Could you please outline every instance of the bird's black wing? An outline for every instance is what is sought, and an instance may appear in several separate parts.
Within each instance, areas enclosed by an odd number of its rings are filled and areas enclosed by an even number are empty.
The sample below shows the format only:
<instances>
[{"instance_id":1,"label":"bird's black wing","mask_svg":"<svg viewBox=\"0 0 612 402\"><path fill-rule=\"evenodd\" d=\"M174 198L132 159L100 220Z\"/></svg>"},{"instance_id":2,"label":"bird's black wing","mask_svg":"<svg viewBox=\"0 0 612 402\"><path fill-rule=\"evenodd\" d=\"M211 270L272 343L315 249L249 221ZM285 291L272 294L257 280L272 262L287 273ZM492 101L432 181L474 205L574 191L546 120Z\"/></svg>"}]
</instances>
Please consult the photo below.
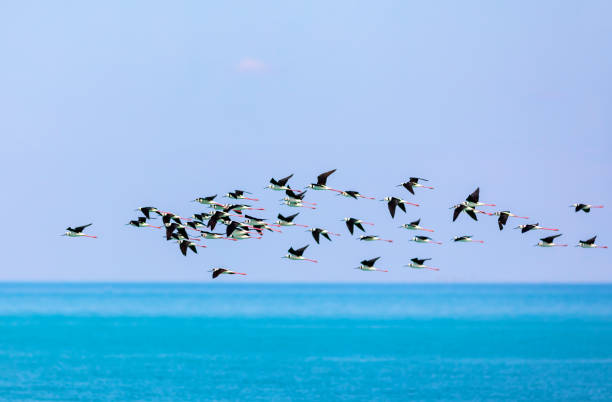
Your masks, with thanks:
<instances>
[{"instance_id":1,"label":"bird's black wing","mask_svg":"<svg viewBox=\"0 0 612 402\"><path fill-rule=\"evenodd\" d=\"M575 212L577 212L581 210L581 209L585 207L585 204L584 204L578 203L580 204L577 204L575 208Z\"/></svg>"},{"instance_id":2,"label":"bird's black wing","mask_svg":"<svg viewBox=\"0 0 612 402\"><path fill-rule=\"evenodd\" d=\"M399 202L398 203L398 207L404 212L406 212L406 208L404 204Z\"/></svg>"},{"instance_id":3,"label":"bird's black wing","mask_svg":"<svg viewBox=\"0 0 612 402\"><path fill-rule=\"evenodd\" d=\"M338 169L334 169L329 171L328 171L317 176L317 185L324 186L326 185L327 178L337 170Z\"/></svg>"},{"instance_id":4,"label":"bird's black wing","mask_svg":"<svg viewBox=\"0 0 612 402\"><path fill-rule=\"evenodd\" d=\"M346 193L346 194L355 199L359 198L356 196L360 193L357 191L348 190L344 192Z\"/></svg>"},{"instance_id":5,"label":"bird's black wing","mask_svg":"<svg viewBox=\"0 0 612 402\"><path fill-rule=\"evenodd\" d=\"M395 210L398 204L398 202L396 198L392 198L388 203L388 209L392 218L394 218L395 212Z\"/></svg>"},{"instance_id":6,"label":"bird's black wing","mask_svg":"<svg viewBox=\"0 0 612 402\"><path fill-rule=\"evenodd\" d=\"M589 244L590 245L594 244L597 236L593 236L593 237L581 243Z\"/></svg>"},{"instance_id":7,"label":"bird's black wing","mask_svg":"<svg viewBox=\"0 0 612 402\"><path fill-rule=\"evenodd\" d=\"M466 209L465 211L472 219L476 221L478 220L475 211L471 209Z\"/></svg>"},{"instance_id":8,"label":"bird's black wing","mask_svg":"<svg viewBox=\"0 0 612 402\"><path fill-rule=\"evenodd\" d=\"M309 246L310 245L307 245L299 249L295 250L294 251L294 255L298 256L302 256L304 252Z\"/></svg>"},{"instance_id":9,"label":"bird's black wing","mask_svg":"<svg viewBox=\"0 0 612 402\"><path fill-rule=\"evenodd\" d=\"M323 236L329 240L330 242L331 240L331 239L327 233L321 233L322 235Z\"/></svg>"},{"instance_id":10,"label":"bird's black wing","mask_svg":"<svg viewBox=\"0 0 612 402\"><path fill-rule=\"evenodd\" d=\"M140 210L147 219L150 219L150 214L149 216L150 210L150 208L148 207L142 207L144 208L140 208Z\"/></svg>"},{"instance_id":11,"label":"bird's black wing","mask_svg":"<svg viewBox=\"0 0 612 402\"><path fill-rule=\"evenodd\" d=\"M208 201L212 201L216 198L217 194L214 195L206 197L204 197L204 200Z\"/></svg>"},{"instance_id":12,"label":"bird's black wing","mask_svg":"<svg viewBox=\"0 0 612 402\"><path fill-rule=\"evenodd\" d=\"M546 243L552 243L554 240L556 238L562 235L560 234L556 234L558 235L547 236L549 237L541 238L540 240Z\"/></svg>"},{"instance_id":13,"label":"bird's black wing","mask_svg":"<svg viewBox=\"0 0 612 402\"><path fill-rule=\"evenodd\" d=\"M138 217L138 222L141 223L146 223L147 218L143 216L144 217Z\"/></svg>"},{"instance_id":14,"label":"bird's black wing","mask_svg":"<svg viewBox=\"0 0 612 402\"><path fill-rule=\"evenodd\" d=\"M475 191L470 194L466 199L466 201L471 202L477 203L479 200L479 186Z\"/></svg>"},{"instance_id":15,"label":"bird's black wing","mask_svg":"<svg viewBox=\"0 0 612 402\"><path fill-rule=\"evenodd\" d=\"M214 279L218 277L218 276L224 272L228 271L227 270L222 268L217 268L213 270L212 277Z\"/></svg>"},{"instance_id":16,"label":"bird's black wing","mask_svg":"<svg viewBox=\"0 0 612 402\"><path fill-rule=\"evenodd\" d=\"M189 237L187 232L185 228L186 227L178 227L177 230L178 233L182 236L186 238L188 238Z\"/></svg>"},{"instance_id":17,"label":"bird's black wing","mask_svg":"<svg viewBox=\"0 0 612 402\"><path fill-rule=\"evenodd\" d=\"M454 209L453 216L453 222L456 220L459 215L465 208L465 206L463 205L459 205Z\"/></svg>"},{"instance_id":18,"label":"bird's black wing","mask_svg":"<svg viewBox=\"0 0 612 402\"><path fill-rule=\"evenodd\" d=\"M72 231L76 233L80 233L87 227L92 225L92 223L89 224L81 226L75 227Z\"/></svg>"},{"instance_id":19,"label":"bird's black wing","mask_svg":"<svg viewBox=\"0 0 612 402\"><path fill-rule=\"evenodd\" d=\"M407 189L410 193L414 195L413 183L409 182L404 182L406 183L402 183L402 186Z\"/></svg>"},{"instance_id":20,"label":"bird's black wing","mask_svg":"<svg viewBox=\"0 0 612 402\"><path fill-rule=\"evenodd\" d=\"M317 244L321 244L319 243L319 239L320 233L321 233L319 229L314 229L316 230L312 231L312 235L315 240Z\"/></svg>"},{"instance_id":21,"label":"bird's black wing","mask_svg":"<svg viewBox=\"0 0 612 402\"><path fill-rule=\"evenodd\" d=\"M409 225L414 226L418 226L420 223L420 218L418 219L417 220L410 223Z\"/></svg>"},{"instance_id":22,"label":"bird's black wing","mask_svg":"<svg viewBox=\"0 0 612 402\"><path fill-rule=\"evenodd\" d=\"M185 256L187 255L187 248L189 244L189 242L181 241L179 244L180 249L182 254Z\"/></svg>"},{"instance_id":23,"label":"bird's black wing","mask_svg":"<svg viewBox=\"0 0 612 402\"><path fill-rule=\"evenodd\" d=\"M188 246L193 252L197 254L197 249L195 245L193 243L189 242Z\"/></svg>"},{"instance_id":24,"label":"bird's black wing","mask_svg":"<svg viewBox=\"0 0 612 402\"><path fill-rule=\"evenodd\" d=\"M377 257L369 260L365 260L361 261L361 265L367 266L368 267L372 267L375 263L380 257Z\"/></svg>"},{"instance_id":25,"label":"bird's black wing","mask_svg":"<svg viewBox=\"0 0 612 402\"><path fill-rule=\"evenodd\" d=\"M351 235L353 234L354 230L354 224L355 224L353 220L351 219L345 222L348 229Z\"/></svg>"},{"instance_id":26,"label":"bird's black wing","mask_svg":"<svg viewBox=\"0 0 612 402\"><path fill-rule=\"evenodd\" d=\"M178 225L179 224L173 223L166 226L166 240L170 240L172 236L172 234Z\"/></svg>"},{"instance_id":27,"label":"bird's black wing","mask_svg":"<svg viewBox=\"0 0 612 402\"><path fill-rule=\"evenodd\" d=\"M277 185L281 186L285 186L290 178L294 175L292 174L288 176L277 181Z\"/></svg>"},{"instance_id":28,"label":"bird's black wing","mask_svg":"<svg viewBox=\"0 0 612 402\"><path fill-rule=\"evenodd\" d=\"M232 221L231 222L226 228L226 235L227 237L231 236L231 235L238 226L240 222Z\"/></svg>"},{"instance_id":29,"label":"bird's black wing","mask_svg":"<svg viewBox=\"0 0 612 402\"><path fill-rule=\"evenodd\" d=\"M421 240L430 240L430 237L424 236L414 236L417 238Z\"/></svg>"},{"instance_id":30,"label":"bird's black wing","mask_svg":"<svg viewBox=\"0 0 612 402\"><path fill-rule=\"evenodd\" d=\"M356 222L355 225L357 227L363 232L365 232L365 230L361 224L362 223Z\"/></svg>"}]
</instances>

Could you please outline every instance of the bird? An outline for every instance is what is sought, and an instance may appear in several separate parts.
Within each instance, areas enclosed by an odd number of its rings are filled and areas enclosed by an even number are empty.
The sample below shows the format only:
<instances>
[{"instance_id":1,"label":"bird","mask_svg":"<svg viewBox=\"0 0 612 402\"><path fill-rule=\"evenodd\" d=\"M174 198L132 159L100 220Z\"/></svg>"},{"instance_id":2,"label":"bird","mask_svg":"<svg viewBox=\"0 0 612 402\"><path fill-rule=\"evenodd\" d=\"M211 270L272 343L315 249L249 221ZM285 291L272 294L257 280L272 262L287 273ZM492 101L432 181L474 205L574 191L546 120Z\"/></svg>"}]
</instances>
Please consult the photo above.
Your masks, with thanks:
<instances>
[{"instance_id":1,"label":"bird","mask_svg":"<svg viewBox=\"0 0 612 402\"><path fill-rule=\"evenodd\" d=\"M484 243L484 241L480 240L476 240L472 239L472 235L464 235L462 236L457 236L452 239L455 242L473 242Z\"/></svg>"},{"instance_id":2,"label":"bird","mask_svg":"<svg viewBox=\"0 0 612 402\"><path fill-rule=\"evenodd\" d=\"M359 219L354 218L350 217L351 218L347 217L348 218L344 218L341 220L345 221L347 227L351 235L353 234L355 226L361 230L361 231L365 232L365 230L362 225L363 224L374 225L373 223L365 222Z\"/></svg>"},{"instance_id":3,"label":"bird","mask_svg":"<svg viewBox=\"0 0 612 402\"><path fill-rule=\"evenodd\" d=\"M419 206L419 204L412 203L402 199L400 199L396 197L386 196L388 197L384 197L381 201L386 201L388 206L388 209L392 218L394 218L396 207L398 207L404 212L406 212L405 204L413 205L414 206Z\"/></svg>"},{"instance_id":4,"label":"bird","mask_svg":"<svg viewBox=\"0 0 612 402\"><path fill-rule=\"evenodd\" d=\"M467 197L465 202L467 206L474 208L474 207L481 206L496 206L495 204L491 204L483 203L479 202L479 187L475 190Z\"/></svg>"},{"instance_id":5,"label":"bird","mask_svg":"<svg viewBox=\"0 0 612 402\"><path fill-rule=\"evenodd\" d=\"M306 231L310 231L313 237L317 244L321 244L319 243L320 239L320 235L331 241L331 238L329 237L330 233L331 235L340 236L340 234L330 232L327 230L320 228L311 228Z\"/></svg>"},{"instance_id":6,"label":"bird","mask_svg":"<svg viewBox=\"0 0 612 402\"><path fill-rule=\"evenodd\" d=\"M539 242L535 245L541 247L551 247L558 246L565 247L569 245L565 244L556 244L554 243L554 239L562 235L563 234L558 234L550 236L543 238L541 238Z\"/></svg>"},{"instance_id":7,"label":"bird","mask_svg":"<svg viewBox=\"0 0 612 402\"><path fill-rule=\"evenodd\" d=\"M394 242L393 241L393 240L382 239L376 235L361 235L358 240L363 241L384 241L390 243Z\"/></svg>"},{"instance_id":8,"label":"bird","mask_svg":"<svg viewBox=\"0 0 612 402\"><path fill-rule=\"evenodd\" d=\"M205 225L204 222L197 220L191 220L193 221L186 222L187 227L192 230L199 231L200 229L201 228L206 227L206 223Z\"/></svg>"},{"instance_id":9,"label":"bird","mask_svg":"<svg viewBox=\"0 0 612 402\"><path fill-rule=\"evenodd\" d=\"M89 235L82 233L84 229L92 225L92 223L89 224L75 227L75 228L70 227L66 228L66 232L61 236L76 237L82 237L97 238L97 236Z\"/></svg>"},{"instance_id":10,"label":"bird","mask_svg":"<svg viewBox=\"0 0 612 402\"><path fill-rule=\"evenodd\" d=\"M415 236L409 241L413 241L419 243L430 243L437 244L441 245L443 243L435 241L429 237L425 236Z\"/></svg>"},{"instance_id":11,"label":"bird","mask_svg":"<svg viewBox=\"0 0 612 402\"><path fill-rule=\"evenodd\" d=\"M246 273L242 273L233 271L225 268L219 268L213 268L207 272L212 272L212 278L214 279L223 274L232 275L247 275Z\"/></svg>"},{"instance_id":12,"label":"bird","mask_svg":"<svg viewBox=\"0 0 612 402\"><path fill-rule=\"evenodd\" d=\"M288 176L279 180L276 180L273 178L270 179L270 184L265 188L268 188L277 191L284 191L290 188L287 185L288 180L294 175L292 174Z\"/></svg>"},{"instance_id":13,"label":"bird","mask_svg":"<svg viewBox=\"0 0 612 402\"><path fill-rule=\"evenodd\" d=\"M288 189L284 191L287 197L283 198L283 200L296 201L300 201L303 203L313 205L317 205L316 203L312 203L304 201L304 198L307 192L307 190L299 193L300 194L296 194L296 193L293 189L289 188Z\"/></svg>"},{"instance_id":14,"label":"bird","mask_svg":"<svg viewBox=\"0 0 612 402\"><path fill-rule=\"evenodd\" d=\"M424 265L424 261L431 260L431 258L421 258L423 259L416 258L412 258L411 260L412 262L404 266L416 269L427 269L435 271L439 271L440 269L439 268L431 267Z\"/></svg>"},{"instance_id":15,"label":"bird","mask_svg":"<svg viewBox=\"0 0 612 402\"><path fill-rule=\"evenodd\" d=\"M181 253L185 256L187 256L187 250L189 249L193 252L197 254L197 251L196 246L205 248L206 246L201 245L197 245L191 241L190 240L182 239L183 240L178 240L179 246Z\"/></svg>"},{"instance_id":16,"label":"bird","mask_svg":"<svg viewBox=\"0 0 612 402\"><path fill-rule=\"evenodd\" d=\"M494 212L493 215L499 216L498 220L498 224L500 231L503 230L505 224L506 224L509 217L513 217L525 219L529 219L528 217L524 217L520 216L514 214L509 211L497 211L499 212Z\"/></svg>"},{"instance_id":17,"label":"bird","mask_svg":"<svg viewBox=\"0 0 612 402\"><path fill-rule=\"evenodd\" d=\"M369 260L363 260L360 262L360 266L355 268L360 270L367 271L371 271L388 272L388 270L380 269L375 267L374 265L379 258L380 260L380 257L376 257Z\"/></svg>"},{"instance_id":18,"label":"bird","mask_svg":"<svg viewBox=\"0 0 612 402\"><path fill-rule=\"evenodd\" d=\"M493 214L478 210L473 207L468 206L465 202L456 205L450 208L454 209L453 216L453 222L455 221L461 212L465 211L472 219L476 221L478 220L476 214L476 213L480 213L491 216Z\"/></svg>"},{"instance_id":19,"label":"bird","mask_svg":"<svg viewBox=\"0 0 612 402\"><path fill-rule=\"evenodd\" d=\"M159 211L159 213L162 217L162 221L164 225L169 225L171 220L181 225L181 219L185 219L187 220L189 218L184 218L175 214L171 212Z\"/></svg>"},{"instance_id":20,"label":"bird","mask_svg":"<svg viewBox=\"0 0 612 402\"><path fill-rule=\"evenodd\" d=\"M149 207L140 207L135 211L139 211L143 213L143 214L147 219L151 219L150 213L153 212L159 213L158 209L154 207Z\"/></svg>"},{"instance_id":21,"label":"bird","mask_svg":"<svg viewBox=\"0 0 612 402\"><path fill-rule=\"evenodd\" d=\"M206 231L201 231L200 230L201 234L200 236L205 239L226 239L236 241L236 239L230 238L223 236L223 234L219 233L210 232Z\"/></svg>"},{"instance_id":22,"label":"bird","mask_svg":"<svg viewBox=\"0 0 612 402\"><path fill-rule=\"evenodd\" d=\"M407 181L396 186L398 187L402 186L412 194L414 195L414 187L420 187L430 189L435 189L432 187L426 186L419 183L418 184L419 180L425 181L429 181L426 179L415 177L410 177L408 181Z\"/></svg>"},{"instance_id":23,"label":"bird","mask_svg":"<svg viewBox=\"0 0 612 402\"><path fill-rule=\"evenodd\" d=\"M609 248L606 246L600 246L595 244L595 241L597 236L593 236L593 237L585 241L579 240L579 244L575 246L577 247L588 248Z\"/></svg>"},{"instance_id":24,"label":"bird","mask_svg":"<svg viewBox=\"0 0 612 402\"><path fill-rule=\"evenodd\" d=\"M596 206L588 204L580 203L576 203L569 206L575 208L575 212L584 211L585 213L589 213L592 208L602 208L605 206L601 205Z\"/></svg>"},{"instance_id":25,"label":"bird","mask_svg":"<svg viewBox=\"0 0 612 402\"><path fill-rule=\"evenodd\" d=\"M245 214L244 218L245 218L244 224L248 224L254 226L262 226L266 229L272 231L279 232L277 233L282 233L282 231L272 228L272 226L279 227L281 226L277 224L271 224L266 222L265 223L266 219L253 217Z\"/></svg>"},{"instance_id":26,"label":"bird","mask_svg":"<svg viewBox=\"0 0 612 402\"><path fill-rule=\"evenodd\" d=\"M434 230L425 228L420 226L420 218L415 221L411 222L407 224L404 224L398 228L402 228L410 230L418 230L430 232L434 232Z\"/></svg>"},{"instance_id":27,"label":"bird","mask_svg":"<svg viewBox=\"0 0 612 402\"><path fill-rule=\"evenodd\" d=\"M538 223L533 224L520 225L514 228L515 229L521 229L521 233L525 233L532 230L542 230L557 231L560 229L551 228L547 228L539 226L539 223Z\"/></svg>"},{"instance_id":28,"label":"bird","mask_svg":"<svg viewBox=\"0 0 612 402\"><path fill-rule=\"evenodd\" d=\"M188 239L189 237L188 233L186 231L186 227L180 224L174 222L172 223L167 223L166 226L166 240L170 240L173 232L176 230L178 234L182 236L183 238Z\"/></svg>"},{"instance_id":29,"label":"bird","mask_svg":"<svg viewBox=\"0 0 612 402\"><path fill-rule=\"evenodd\" d=\"M305 203L299 200L295 200L287 199L287 197L285 197L284 201L283 199L283 204L288 206L291 207L299 207L313 209L313 210L317 208L316 207L303 204Z\"/></svg>"},{"instance_id":30,"label":"bird","mask_svg":"<svg viewBox=\"0 0 612 402\"><path fill-rule=\"evenodd\" d=\"M278 219L276 223L281 226L293 226L308 227L307 225L299 224L293 222L293 221L298 214L299 216L299 212L292 215L286 217L279 213L277 217Z\"/></svg>"},{"instance_id":31,"label":"bird","mask_svg":"<svg viewBox=\"0 0 612 402\"><path fill-rule=\"evenodd\" d=\"M288 250L288 254L280 258L285 258L293 260L303 260L316 263L319 261L313 259L309 259L304 257L303 256L304 251L308 248L309 244L297 250L292 247Z\"/></svg>"},{"instance_id":32,"label":"bird","mask_svg":"<svg viewBox=\"0 0 612 402\"><path fill-rule=\"evenodd\" d=\"M228 192L225 196L226 198L239 199L245 199L253 201L259 201L259 199L255 198L250 198L243 195L246 194L253 194L247 191L237 189L232 192Z\"/></svg>"},{"instance_id":33,"label":"bird","mask_svg":"<svg viewBox=\"0 0 612 402\"><path fill-rule=\"evenodd\" d=\"M214 200L216 198L217 194L214 195L205 197L199 197L191 201L194 202L198 202L198 203L206 205L217 204Z\"/></svg>"},{"instance_id":34,"label":"bird","mask_svg":"<svg viewBox=\"0 0 612 402\"><path fill-rule=\"evenodd\" d=\"M148 227L160 229L162 228L159 226L154 226L147 223L146 222L147 218L144 216L140 217L138 217L137 220L130 220L128 224L125 225L131 225L137 227Z\"/></svg>"},{"instance_id":35,"label":"bird","mask_svg":"<svg viewBox=\"0 0 612 402\"><path fill-rule=\"evenodd\" d=\"M343 191L331 188L326 185L327 179L330 175L334 173L337 169L333 169L333 170L328 171L321 174L317 176L317 183L313 183L306 187L315 190L328 190L337 192L341 193Z\"/></svg>"},{"instance_id":36,"label":"bird","mask_svg":"<svg viewBox=\"0 0 612 402\"><path fill-rule=\"evenodd\" d=\"M361 198L373 200L376 198L372 197L368 197L361 194L357 191L351 190L344 190L346 191L342 191L337 195L341 196L345 196L344 197L356 199Z\"/></svg>"}]
</instances>

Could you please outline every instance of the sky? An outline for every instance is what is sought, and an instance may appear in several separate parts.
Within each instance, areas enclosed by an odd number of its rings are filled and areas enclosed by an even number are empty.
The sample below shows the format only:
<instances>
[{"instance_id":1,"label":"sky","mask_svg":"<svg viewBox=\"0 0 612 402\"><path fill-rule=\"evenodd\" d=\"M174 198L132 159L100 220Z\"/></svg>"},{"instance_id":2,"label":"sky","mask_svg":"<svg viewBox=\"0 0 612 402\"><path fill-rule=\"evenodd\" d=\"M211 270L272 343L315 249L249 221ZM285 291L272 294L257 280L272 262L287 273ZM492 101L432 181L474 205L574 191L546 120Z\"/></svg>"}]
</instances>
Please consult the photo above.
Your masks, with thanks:
<instances>
[{"instance_id":1,"label":"sky","mask_svg":"<svg viewBox=\"0 0 612 402\"><path fill-rule=\"evenodd\" d=\"M600 1L330 2L165 2L145 1L69 2L18 1L0 3L0 136L1 209L10 228L0 233L4 259L0 267L1 281L210 281L208 268L222 266L248 273L247 277L225 277L218 281L269 282L612 282L612 250L532 247L546 232L519 233L511 228L525 221L512 219L501 233L494 217L483 216L475 223L464 215L452 224L450 207L480 186L481 200L530 218L529 222L560 228L562 242L572 244L598 234L598 243L612 246L611 213L612 43L611 2ZM125 226L137 207L151 205L185 216L207 209L189 200L242 188L260 198L258 216L269 218L298 211L278 204L283 194L263 189L271 178L295 174L289 183L298 189L314 181L319 172L337 168L328 185L381 198L390 194L421 204L391 219L383 202L345 199L330 192L308 192L306 200L317 203L318 210L301 210L297 221L343 234L319 245L301 228L285 228L282 234L267 233L262 240L212 241L196 255L182 256L175 243L165 241L158 230ZM349 215L377 223L366 232L395 240L393 244L361 242L350 236L340 219ZM413 233L397 227L420 217L442 246L408 242ZM435 190L418 189L415 196L396 186L412 175L427 178ZM319 260L318 264L280 259L290 246L299 247L310 244L305 256ZM91 223L88 233L98 235L98 239L59 237L66 227ZM412 257L429 257L440 272L418 271L403 267ZM352 270L363 259L376 257L389 274ZM576 202L604 204L606 208L578 214L567 206ZM451 244L450 238L465 233L486 241L482 244Z\"/></svg>"}]
</instances>

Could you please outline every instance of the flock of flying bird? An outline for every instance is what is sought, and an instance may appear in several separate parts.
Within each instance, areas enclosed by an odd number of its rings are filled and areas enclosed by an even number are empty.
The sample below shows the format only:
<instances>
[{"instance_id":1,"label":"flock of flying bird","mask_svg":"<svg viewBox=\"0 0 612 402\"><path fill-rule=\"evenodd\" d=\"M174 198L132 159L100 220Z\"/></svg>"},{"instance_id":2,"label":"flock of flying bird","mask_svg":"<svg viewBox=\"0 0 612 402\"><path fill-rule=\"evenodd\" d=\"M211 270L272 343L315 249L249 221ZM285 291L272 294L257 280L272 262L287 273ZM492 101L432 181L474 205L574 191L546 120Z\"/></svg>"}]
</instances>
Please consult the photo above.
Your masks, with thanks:
<instances>
[{"instance_id":1,"label":"flock of flying bird","mask_svg":"<svg viewBox=\"0 0 612 402\"><path fill-rule=\"evenodd\" d=\"M223 204L215 201L216 195L197 198L193 201L207 206L211 210L194 214L189 218L185 218L171 212L163 211L151 206L137 208L143 215L130 221L127 225L165 230L165 240L174 240L178 243L181 253L186 256L189 250L196 254L198 247L205 248L201 240L222 239L232 241L248 239L261 239L265 231L282 232L279 228L294 226L307 228L317 244L324 238L331 242L331 236L341 236L319 227L312 227L294 222L300 212L287 216L279 213L274 223L269 223L264 219L248 215L246 211L258 211L263 209L240 203ZM360 198L374 200L375 198L365 196L354 190L339 190L327 186L327 180L337 169L333 169L317 176L317 182L309 185L303 190L293 189L287 184L294 174L278 180L272 178L266 188L286 193L281 202L288 207L316 209L316 203L304 201L307 189L336 192L340 196L356 199ZM485 206L494 208L495 204L483 203L479 201L479 187L462 202L453 206L453 223L463 211L473 220L478 220L477 214L497 216L498 229L502 231L510 218L530 219L513 214L509 211L486 212L476 208ZM386 202L390 215L394 219L397 207L405 213L407 205L418 207L420 205L392 196L379 200ZM428 180L412 176L408 181L397 185L415 196L415 188L434 189L421 183ZM309 245L299 248L290 247L287 254L281 258L315 262L318 261L303 256ZM353 217L342 218L351 236L356 228L365 233L364 225L375 225ZM389 272L374 265L380 257L362 260L356 270ZM91 224L67 228L63 236L97 238L82 232ZM544 247L564 247L568 244L558 244L554 241L562 234L557 234L541 238L535 246ZM251 193L241 190L226 193L225 198L236 200L260 201L256 198L250 197ZM439 268L424 265L430 258L415 258L405 267L438 271ZM558 231L558 229L543 227L537 223L520 225L515 228L524 233L534 230ZM408 230L430 232L435 231L421 226L419 219L399 227ZM222 274L247 274L216 266L210 270L213 279ZM596 236L585 240L580 240L576 246L584 248L608 248L595 244ZM588 213L593 209L604 206L577 203L570 206L577 212L581 211ZM423 235L416 235L409 240L420 243L443 244ZM474 240L471 235L454 236L453 242L472 242L483 243L483 240ZM374 235L361 235L358 240L394 242ZM163 227L152 225L147 222L155 218L153 214L161 217ZM217 225L225 225L225 231L220 233L214 231Z\"/></svg>"}]
</instances>

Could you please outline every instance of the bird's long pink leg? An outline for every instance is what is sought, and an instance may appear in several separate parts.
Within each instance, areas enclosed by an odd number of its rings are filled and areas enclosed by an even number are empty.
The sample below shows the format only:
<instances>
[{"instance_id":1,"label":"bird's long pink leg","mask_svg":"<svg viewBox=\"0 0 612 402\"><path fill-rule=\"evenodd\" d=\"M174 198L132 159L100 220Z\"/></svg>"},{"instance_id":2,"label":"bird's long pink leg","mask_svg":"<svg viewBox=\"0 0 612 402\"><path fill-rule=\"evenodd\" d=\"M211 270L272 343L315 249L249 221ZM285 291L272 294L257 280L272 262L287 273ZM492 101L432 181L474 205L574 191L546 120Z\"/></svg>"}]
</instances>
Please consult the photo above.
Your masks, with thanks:
<instances>
[{"instance_id":1,"label":"bird's long pink leg","mask_svg":"<svg viewBox=\"0 0 612 402\"><path fill-rule=\"evenodd\" d=\"M374 200L377 198L364 196L363 195L359 195L360 199L361 198L367 199Z\"/></svg>"},{"instance_id":2,"label":"bird's long pink leg","mask_svg":"<svg viewBox=\"0 0 612 402\"><path fill-rule=\"evenodd\" d=\"M569 246L566 244L554 244L553 246L565 247Z\"/></svg>"},{"instance_id":3,"label":"bird's long pink leg","mask_svg":"<svg viewBox=\"0 0 612 402\"><path fill-rule=\"evenodd\" d=\"M248 207L243 209L250 210L258 210L262 211L266 209L262 208L256 208L252 207Z\"/></svg>"},{"instance_id":4,"label":"bird's long pink leg","mask_svg":"<svg viewBox=\"0 0 612 402\"><path fill-rule=\"evenodd\" d=\"M310 227L308 225L298 224L294 224L294 226L304 227L306 228Z\"/></svg>"},{"instance_id":5,"label":"bird's long pink leg","mask_svg":"<svg viewBox=\"0 0 612 402\"><path fill-rule=\"evenodd\" d=\"M595 246L595 248L603 248L607 249L609 247L607 246Z\"/></svg>"},{"instance_id":6,"label":"bird's long pink leg","mask_svg":"<svg viewBox=\"0 0 612 402\"><path fill-rule=\"evenodd\" d=\"M246 273L234 272L235 274L244 275L248 275Z\"/></svg>"},{"instance_id":7,"label":"bird's long pink leg","mask_svg":"<svg viewBox=\"0 0 612 402\"><path fill-rule=\"evenodd\" d=\"M376 225L374 223L366 222L361 222L361 223L373 226Z\"/></svg>"},{"instance_id":8,"label":"bird's long pink leg","mask_svg":"<svg viewBox=\"0 0 612 402\"><path fill-rule=\"evenodd\" d=\"M159 229L161 229L161 227L159 226L148 225L147 227Z\"/></svg>"},{"instance_id":9,"label":"bird's long pink leg","mask_svg":"<svg viewBox=\"0 0 612 402\"><path fill-rule=\"evenodd\" d=\"M318 261L313 259L304 258L304 260L315 263L318 263Z\"/></svg>"},{"instance_id":10,"label":"bird's long pink leg","mask_svg":"<svg viewBox=\"0 0 612 402\"><path fill-rule=\"evenodd\" d=\"M439 268L431 267L424 267L424 268L435 271L439 271L440 270Z\"/></svg>"},{"instance_id":11,"label":"bird's long pink leg","mask_svg":"<svg viewBox=\"0 0 612 402\"><path fill-rule=\"evenodd\" d=\"M388 270L379 269L375 269L375 271L382 272L388 272Z\"/></svg>"},{"instance_id":12,"label":"bird's long pink leg","mask_svg":"<svg viewBox=\"0 0 612 402\"><path fill-rule=\"evenodd\" d=\"M82 234L82 236L92 238L97 238L97 236Z\"/></svg>"},{"instance_id":13,"label":"bird's long pink leg","mask_svg":"<svg viewBox=\"0 0 612 402\"><path fill-rule=\"evenodd\" d=\"M489 204L483 203L485 204L481 204L481 206L496 206L496 204Z\"/></svg>"},{"instance_id":14,"label":"bird's long pink leg","mask_svg":"<svg viewBox=\"0 0 612 402\"><path fill-rule=\"evenodd\" d=\"M429 241L432 243L441 245L443 243L441 242L433 241Z\"/></svg>"},{"instance_id":15,"label":"bird's long pink leg","mask_svg":"<svg viewBox=\"0 0 612 402\"><path fill-rule=\"evenodd\" d=\"M243 197L244 199L254 201L259 201L259 199L246 197Z\"/></svg>"},{"instance_id":16,"label":"bird's long pink leg","mask_svg":"<svg viewBox=\"0 0 612 402\"><path fill-rule=\"evenodd\" d=\"M525 219L529 219L529 217L525 217L521 216L513 215L513 217L518 218Z\"/></svg>"},{"instance_id":17,"label":"bird's long pink leg","mask_svg":"<svg viewBox=\"0 0 612 402\"><path fill-rule=\"evenodd\" d=\"M406 202L404 202L404 204L408 204L419 207L420 205L416 203Z\"/></svg>"},{"instance_id":18,"label":"bird's long pink leg","mask_svg":"<svg viewBox=\"0 0 612 402\"><path fill-rule=\"evenodd\" d=\"M485 242L481 240L472 240L472 242L476 242L483 243Z\"/></svg>"},{"instance_id":19,"label":"bird's long pink leg","mask_svg":"<svg viewBox=\"0 0 612 402\"><path fill-rule=\"evenodd\" d=\"M195 246L203 248L206 248L208 246L204 245L195 245Z\"/></svg>"},{"instance_id":20,"label":"bird's long pink leg","mask_svg":"<svg viewBox=\"0 0 612 402\"><path fill-rule=\"evenodd\" d=\"M381 240L386 242L393 243L393 240L381 239Z\"/></svg>"},{"instance_id":21,"label":"bird's long pink leg","mask_svg":"<svg viewBox=\"0 0 612 402\"><path fill-rule=\"evenodd\" d=\"M559 229L550 228L540 227L538 228L542 230L558 231Z\"/></svg>"},{"instance_id":22,"label":"bird's long pink leg","mask_svg":"<svg viewBox=\"0 0 612 402\"><path fill-rule=\"evenodd\" d=\"M604 206L603 205L600 205L596 206L591 206L591 208L604 208Z\"/></svg>"},{"instance_id":23,"label":"bird's long pink leg","mask_svg":"<svg viewBox=\"0 0 612 402\"><path fill-rule=\"evenodd\" d=\"M341 235L337 233L327 232L329 234L337 236L341 236Z\"/></svg>"},{"instance_id":24,"label":"bird's long pink leg","mask_svg":"<svg viewBox=\"0 0 612 402\"><path fill-rule=\"evenodd\" d=\"M420 228L421 230L429 232L433 232L435 231L431 229L421 228Z\"/></svg>"},{"instance_id":25,"label":"bird's long pink leg","mask_svg":"<svg viewBox=\"0 0 612 402\"><path fill-rule=\"evenodd\" d=\"M433 187L422 185L421 187L429 189L432 189L433 191L434 187Z\"/></svg>"}]
</instances>

